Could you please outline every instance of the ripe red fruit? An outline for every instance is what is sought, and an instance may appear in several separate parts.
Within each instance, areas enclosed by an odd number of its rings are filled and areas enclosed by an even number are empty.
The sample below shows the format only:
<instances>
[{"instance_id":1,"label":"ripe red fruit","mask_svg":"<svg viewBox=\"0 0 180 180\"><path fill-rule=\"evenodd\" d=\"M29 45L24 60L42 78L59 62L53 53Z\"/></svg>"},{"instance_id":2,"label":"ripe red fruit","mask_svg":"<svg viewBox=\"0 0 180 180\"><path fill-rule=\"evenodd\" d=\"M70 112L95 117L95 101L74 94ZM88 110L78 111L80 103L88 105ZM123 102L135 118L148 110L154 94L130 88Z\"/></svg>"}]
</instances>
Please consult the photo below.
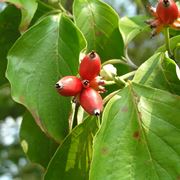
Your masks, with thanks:
<instances>
[{"instance_id":1,"label":"ripe red fruit","mask_svg":"<svg viewBox=\"0 0 180 180\"><path fill-rule=\"evenodd\" d=\"M96 115L96 116L100 115L101 110L102 112L103 106L103 102L102 98L99 93L95 90L89 87L90 88L84 89L83 90L80 94L79 101L80 99L80 104L84 109L87 112L92 115Z\"/></svg>"},{"instance_id":2,"label":"ripe red fruit","mask_svg":"<svg viewBox=\"0 0 180 180\"><path fill-rule=\"evenodd\" d=\"M173 0L159 0L157 6L156 11L157 15L162 23L165 24L172 24L178 17L179 11L178 13L178 8L176 4Z\"/></svg>"},{"instance_id":3,"label":"ripe red fruit","mask_svg":"<svg viewBox=\"0 0 180 180\"><path fill-rule=\"evenodd\" d=\"M90 85L90 84L89 80L82 80L82 83L84 88L88 88Z\"/></svg>"},{"instance_id":4,"label":"ripe red fruit","mask_svg":"<svg viewBox=\"0 0 180 180\"><path fill-rule=\"evenodd\" d=\"M74 96L81 92L83 85L82 87L82 83L80 79L75 76L66 76L64 77L57 82L55 86L57 89L59 93L60 94L64 96Z\"/></svg>"},{"instance_id":5,"label":"ripe red fruit","mask_svg":"<svg viewBox=\"0 0 180 180\"><path fill-rule=\"evenodd\" d=\"M96 77L92 80L90 81L89 86L98 91L100 86L105 85L105 81L101 79L103 78L100 76L98 76Z\"/></svg>"},{"instance_id":6,"label":"ripe red fruit","mask_svg":"<svg viewBox=\"0 0 180 180\"><path fill-rule=\"evenodd\" d=\"M86 55L82 60L80 64L79 71L79 73L82 79L91 81L93 79L100 73L101 66L101 62L100 58L97 53L96 54L93 50L92 52Z\"/></svg>"}]
</instances>

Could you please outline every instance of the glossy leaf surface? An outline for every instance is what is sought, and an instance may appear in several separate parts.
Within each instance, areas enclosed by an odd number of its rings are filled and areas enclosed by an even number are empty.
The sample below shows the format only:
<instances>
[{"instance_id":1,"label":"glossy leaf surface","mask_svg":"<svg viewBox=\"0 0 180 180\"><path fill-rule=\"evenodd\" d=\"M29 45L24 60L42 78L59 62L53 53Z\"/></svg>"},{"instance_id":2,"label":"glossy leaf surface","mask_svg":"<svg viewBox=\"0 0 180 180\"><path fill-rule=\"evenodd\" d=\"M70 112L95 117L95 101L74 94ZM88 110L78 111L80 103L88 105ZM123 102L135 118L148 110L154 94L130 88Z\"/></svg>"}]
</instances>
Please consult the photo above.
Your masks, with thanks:
<instances>
[{"instance_id":1,"label":"glossy leaf surface","mask_svg":"<svg viewBox=\"0 0 180 180\"><path fill-rule=\"evenodd\" d=\"M6 57L9 50L13 44L20 35L18 28L20 21L20 11L16 8L13 6L7 6L0 14L0 85L2 85L7 82L7 79L5 77L5 72L7 64L7 59ZM13 22L12 20L13 18Z\"/></svg>"},{"instance_id":2,"label":"glossy leaf surface","mask_svg":"<svg viewBox=\"0 0 180 180\"><path fill-rule=\"evenodd\" d=\"M70 99L59 95L56 91L54 85L62 76L69 75L76 75L79 62L79 53L85 46L85 42L81 34L69 19L62 15L57 16L49 16L45 18L25 33L21 37L15 44L9 53L8 58L9 62L8 64L7 75L12 87L12 95L14 100L24 105L31 113L40 127L50 136L59 142L67 135L68 129L68 119L71 107Z\"/></svg>"}]
</instances>

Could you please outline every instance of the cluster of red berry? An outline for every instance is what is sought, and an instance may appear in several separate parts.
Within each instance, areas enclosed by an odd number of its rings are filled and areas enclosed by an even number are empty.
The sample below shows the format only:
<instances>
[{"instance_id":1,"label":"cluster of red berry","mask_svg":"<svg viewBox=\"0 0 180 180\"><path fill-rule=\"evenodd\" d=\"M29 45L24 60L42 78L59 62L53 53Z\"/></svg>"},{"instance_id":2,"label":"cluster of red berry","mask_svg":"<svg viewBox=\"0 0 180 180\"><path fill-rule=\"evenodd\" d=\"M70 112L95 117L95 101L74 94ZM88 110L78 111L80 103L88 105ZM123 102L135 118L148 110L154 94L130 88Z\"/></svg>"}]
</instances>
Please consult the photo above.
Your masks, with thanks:
<instances>
[{"instance_id":1,"label":"cluster of red berry","mask_svg":"<svg viewBox=\"0 0 180 180\"><path fill-rule=\"evenodd\" d=\"M154 18L147 21L148 25L149 23L152 29L153 28L154 30L152 34L153 35L155 35L162 31L163 28L167 26L169 26L172 28L176 29L180 29L180 11L179 11L177 6L174 0L159 0L157 4L156 8L155 8L151 6L148 7L150 12Z\"/></svg>"},{"instance_id":2,"label":"cluster of red berry","mask_svg":"<svg viewBox=\"0 0 180 180\"><path fill-rule=\"evenodd\" d=\"M104 85L104 82L99 75L101 68L101 61L99 56L96 52L92 51L83 58L80 64L79 71L80 78L79 78L75 76L66 76L61 79L56 83L56 87L60 95L65 96L74 96L75 102L80 104L84 109L87 112L92 115L94 115L98 116L102 110L103 108L103 101L101 96L102 95L98 94L105 91L105 88L101 85Z\"/></svg>"}]
</instances>

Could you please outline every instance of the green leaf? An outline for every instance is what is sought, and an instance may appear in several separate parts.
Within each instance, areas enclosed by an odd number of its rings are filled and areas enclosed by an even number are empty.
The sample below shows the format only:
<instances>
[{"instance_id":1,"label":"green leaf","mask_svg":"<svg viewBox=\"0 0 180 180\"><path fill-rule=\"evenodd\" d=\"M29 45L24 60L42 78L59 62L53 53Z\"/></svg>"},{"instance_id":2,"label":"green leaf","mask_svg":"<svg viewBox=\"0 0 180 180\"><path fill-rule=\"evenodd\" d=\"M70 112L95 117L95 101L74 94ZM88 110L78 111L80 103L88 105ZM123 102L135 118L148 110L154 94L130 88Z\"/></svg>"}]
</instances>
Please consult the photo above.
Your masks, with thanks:
<instances>
[{"instance_id":1,"label":"green leaf","mask_svg":"<svg viewBox=\"0 0 180 180\"><path fill-rule=\"evenodd\" d=\"M58 146L58 144L54 141L46 136L37 125L34 120L30 113L26 112L23 118L20 131L20 137L21 145L28 158L34 163L37 163L41 165L45 168L46 168L49 162L56 150Z\"/></svg>"},{"instance_id":2,"label":"green leaf","mask_svg":"<svg viewBox=\"0 0 180 180\"><path fill-rule=\"evenodd\" d=\"M54 12L55 10L54 8L46 3L43 2L39 0L38 2L38 6L36 11L31 21L30 26L34 25L36 22L40 20L40 18L44 18L44 17L49 15L52 14L57 14L57 10L56 13Z\"/></svg>"},{"instance_id":3,"label":"green leaf","mask_svg":"<svg viewBox=\"0 0 180 180\"><path fill-rule=\"evenodd\" d=\"M110 100L104 111L102 121L102 125L94 141L94 150L91 169L90 172L90 180L102 180L116 179L120 180L125 179L143 180L147 179L160 180L174 180L180 178L180 118L180 105L179 96L173 95L165 91L147 87L133 83L125 88Z\"/></svg>"},{"instance_id":4,"label":"green leaf","mask_svg":"<svg viewBox=\"0 0 180 180\"><path fill-rule=\"evenodd\" d=\"M61 4L67 11L72 12L72 10L73 0L59 0Z\"/></svg>"},{"instance_id":5,"label":"green leaf","mask_svg":"<svg viewBox=\"0 0 180 180\"><path fill-rule=\"evenodd\" d=\"M2 120L8 116L12 116L13 118L17 118L17 117L22 115L24 112L24 107L22 105L18 104L12 100L10 90L9 84L5 84L2 86L0 86L0 113L1 111L0 116L0 120Z\"/></svg>"},{"instance_id":6,"label":"green leaf","mask_svg":"<svg viewBox=\"0 0 180 180\"><path fill-rule=\"evenodd\" d=\"M178 36L172 37L170 40L170 47L173 52L175 48L179 45L180 39L180 35ZM159 47L156 52L156 53L159 52L165 52L166 50L166 45L162 45L164 46Z\"/></svg>"},{"instance_id":7,"label":"green leaf","mask_svg":"<svg viewBox=\"0 0 180 180\"><path fill-rule=\"evenodd\" d=\"M154 54L153 56L140 66L136 73L134 78L133 81L140 84L156 88L168 91L174 94L180 95L180 81L176 73L176 66L177 66L174 61L164 55L164 53L156 53L158 54Z\"/></svg>"},{"instance_id":8,"label":"green leaf","mask_svg":"<svg viewBox=\"0 0 180 180\"><path fill-rule=\"evenodd\" d=\"M98 0L75 0L73 5L73 9L74 19L76 24L80 29L83 33L86 39L88 44L87 47L87 52L94 50L99 54L103 62L104 61L108 59L119 58L123 55L123 43L121 35L118 28L118 16L114 10L111 7L104 3Z\"/></svg>"},{"instance_id":9,"label":"green leaf","mask_svg":"<svg viewBox=\"0 0 180 180\"><path fill-rule=\"evenodd\" d=\"M86 119L85 120L85 121L74 129L72 131L67 137L57 151L49 165L47 172L44 179L47 180L51 179L56 180L66 180L71 179L88 180L89 175L89 171L92 155L92 144L93 138L95 134L98 129L97 122L95 117L90 117Z\"/></svg>"},{"instance_id":10,"label":"green leaf","mask_svg":"<svg viewBox=\"0 0 180 180\"><path fill-rule=\"evenodd\" d=\"M0 68L1 66L0 75L0 86L7 82L7 80L5 77L5 72L7 64L7 58L6 60L7 53L13 44L20 35L18 28L20 20L20 12L13 6L7 6L0 14ZM13 22L12 20L13 18Z\"/></svg>"},{"instance_id":11,"label":"green leaf","mask_svg":"<svg viewBox=\"0 0 180 180\"><path fill-rule=\"evenodd\" d=\"M133 38L134 38L139 34L145 31L148 31L149 29L148 25L146 25L145 20L147 20L147 17L145 16L136 16L131 18L125 17L121 18L119 21L119 28L123 38L124 42L125 45L127 46L129 42L133 40Z\"/></svg>"},{"instance_id":12,"label":"green leaf","mask_svg":"<svg viewBox=\"0 0 180 180\"><path fill-rule=\"evenodd\" d=\"M21 32L24 32L28 27L36 11L38 4L36 1L37 0L3 0L4 2L8 2L14 4L17 8L21 9L21 13L22 17L21 18L21 22L19 28Z\"/></svg>"},{"instance_id":13,"label":"green leaf","mask_svg":"<svg viewBox=\"0 0 180 180\"><path fill-rule=\"evenodd\" d=\"M79 61L79 53L85 46L85 42L80 32L68 18L63 15L57 16L49 16L45 18L22 35L20 39L18 40L10 51L8 57L7 77L12 87L12 95L14 100L24 105L31 113L41 128L50 136L59 142L64 139L68 132L68 119L71 106L70 99L59 95L56 91L54 85L62 76L69 75L76 75L77 73Z\"/></svg>"}]
</instances>

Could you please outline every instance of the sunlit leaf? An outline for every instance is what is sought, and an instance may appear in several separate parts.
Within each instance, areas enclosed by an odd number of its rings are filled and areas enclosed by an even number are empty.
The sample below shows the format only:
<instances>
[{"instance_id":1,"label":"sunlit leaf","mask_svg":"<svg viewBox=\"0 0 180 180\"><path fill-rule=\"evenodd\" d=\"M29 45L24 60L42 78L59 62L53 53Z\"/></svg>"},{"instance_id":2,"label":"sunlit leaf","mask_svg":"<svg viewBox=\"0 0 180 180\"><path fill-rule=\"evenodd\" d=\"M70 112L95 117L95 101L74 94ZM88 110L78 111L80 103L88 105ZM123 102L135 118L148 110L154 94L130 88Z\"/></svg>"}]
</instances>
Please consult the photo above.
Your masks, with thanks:
<instances>
[{"instance_id":1,"label":"sunlit leaf","mask_svg":"<svg viewBox=\"0 0 180 180\"><path fill-rule=\"evenodd\" d=\"M137 82L144 85L153 87L165 90L171 92L171 93L180 95L180 81L178 78L176 71L176 64L172 59L168 58L163 54L165 53L156 53L158 54L154 54L151 58L141 65L137 71L135 76L133 80L135 82Z\"/></svg>"},{"instance_id":2,"label":"sunlit leaf","mask_svg":"<svg viewBox=\"0 0 180 180\"><path fill-rule=\"evenodd\" d=\"M143 32L144 31L148 31L149 29L150 28L146 25L145 20L147 20L147 17L143 16L136 16L131 18L125 17L121 18L119 21L119 28L123 38L125 45L126 45L135 37L139 34Z\"/></svg>"},{"instance_id":3,"label":"sunlit leaf","mask_svg":"<svg viewBox=\"0 0 180 180\"><path fill-rule=\"evenodd\" d=\"M40 127L50 136L59 142L68 134L68 118L71 107L70 99L59 95L56 91L54 86L60 77L67 75L76 75L77 73L79 61L79 53L85 46L85 42L80 32L68 18L63 15L59 15L57 16L49 16L45 18L22 35L20 39L18 40L10 51L8 57L7 77L11 84L12 88L12 95L14 100L24 105L31 113Z\"/></svg>"},{"instance_id":4,"label":"sunlit leaf","mask_svg":"<svg viewBox=\"0 0 180 180\"><path fill-rule=\"evenodd\" d=\"M45 180L53 179L54 180L66 180L71 179L88 180L89 175L89 171L92 155L92 144L93 138L98 128L97 126L97 122L95 117L90 117L86 119L85 120L85 121L74 129L72 131L68 136L63 143L58 149L51 162L50 163L45 176Z\"/></svg>"},{"instance_id":5,"label":"sunlit leaf","mask_svg":"<svg viewBox=\"0 0 180 180\"><path fill-rule=\"evenodd\" d=\"M74 3L73 7L74 19L76 24L80 29L83 33L87 41L87 52L94 50L98 52L103 61L114 58L120 58L123 54L123 43L121 35L118 28L118 20L119 20L118 16L114 10L109 6L101 1L97 0L75 0Z\"/></svg>"},{"instance_id":6,"label":"sunlit leaf","mask_svg":"<svg viewBox=\"0 0 180 180\"><path fill-rule=\"evenodd\" d=\"M141 180L145 179L162 180L178 179L180 176L180 131L180 105L179 96L173 95L165 91L151 88L136 84L133 83L125 88L110 100L104 111L102 121L102 126L97 135L94 142L94 151L90 173L90 180L128 179Z\"/></svg>"}]
</instances>

